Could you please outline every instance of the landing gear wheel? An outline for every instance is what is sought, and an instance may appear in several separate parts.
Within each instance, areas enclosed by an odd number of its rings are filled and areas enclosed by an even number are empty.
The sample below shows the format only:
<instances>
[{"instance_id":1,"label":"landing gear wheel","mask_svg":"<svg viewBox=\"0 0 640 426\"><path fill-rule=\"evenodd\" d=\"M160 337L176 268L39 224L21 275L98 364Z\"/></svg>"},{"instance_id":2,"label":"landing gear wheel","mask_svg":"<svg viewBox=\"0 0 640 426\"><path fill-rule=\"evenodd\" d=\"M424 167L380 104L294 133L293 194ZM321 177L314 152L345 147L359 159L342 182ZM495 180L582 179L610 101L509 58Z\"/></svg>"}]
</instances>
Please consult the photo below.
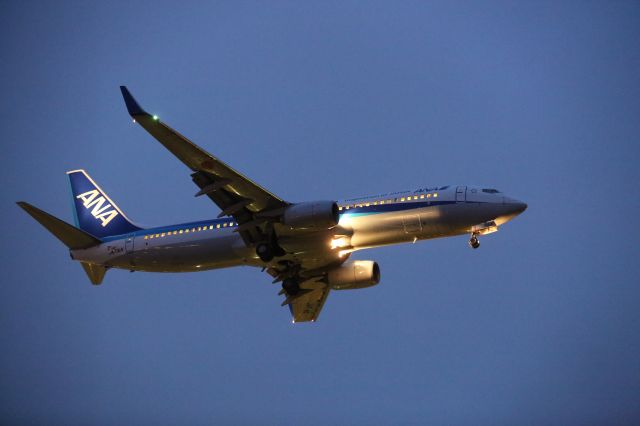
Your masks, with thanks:
<instances>
[{"instance_id":1,"label":"landing gear wheel","mask_svg":"<svg viewBox=\"0 0 640 426\"><path fill-rule=\"evenodd\" d=\"M469 242L470 247L474 248L472 249L477 249L480 245L480 243L478 239L474 234L470 239Z\"/></svg>"},{"instance_id":2,"label":"landing gear wheel","mask_svg":"<svg viewBox=\"0 0 640 426\"><path fill-rule=\"evenodd\" d=\"M264 262L269 262L274 258L274 254L272 249L270 245L265 243L261 243L257 245L256 249L256 253L260 259Z\"/></svg>"},{"instance_id":3,"label":"landing gear wheel","mask_svg":"<svg viewBox=\"0 0 640 426\"><path fill-rule=\"evenodd\" d=\"M296 295L300 290L299 284L297 280L292 278L288 278L283 281L282 287L286 292L289 295Z\"/></svg>"}]
</instances>

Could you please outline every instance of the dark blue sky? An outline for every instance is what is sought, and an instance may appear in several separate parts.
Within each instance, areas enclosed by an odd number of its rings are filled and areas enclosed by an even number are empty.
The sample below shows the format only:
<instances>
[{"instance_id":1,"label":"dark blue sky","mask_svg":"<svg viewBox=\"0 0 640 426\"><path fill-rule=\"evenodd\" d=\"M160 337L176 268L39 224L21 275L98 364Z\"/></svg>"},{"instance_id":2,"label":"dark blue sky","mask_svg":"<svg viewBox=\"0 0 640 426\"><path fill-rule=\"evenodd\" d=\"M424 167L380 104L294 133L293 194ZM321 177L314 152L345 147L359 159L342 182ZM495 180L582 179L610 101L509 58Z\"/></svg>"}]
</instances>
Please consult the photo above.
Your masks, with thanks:
<instances>
[{"instance_id":1,"label":"dark blue sky","mask_svg":"<svg viewBox=\"0 0 640 426\"><path fill-rule=\"evenodd\" d=\"M636 2L415 2L334 2L154 3L102 2L0 2L0 123L2 130L2 277L0 289L0 422L64 424L399 424L637 424L640 420L640 298L638 257L640 96L640 4ZM269 278L256 269L234 269L179 275L109 272L102 287L92 287L78 264L70 261L65 248L13 204L23 199L71 222L66 170L84 167L135 221L153 225L215 217L219 210L205 198L197 198L187 169L128 118L117 86L125 83L145 108L265 187L289 201L337 198L443 184L488 184L529 203L529 210L471 251L466 236L361 252L353 258L378 260L384 277L379 287L331 294L318 323L293 325Z\"/></svg>"}]
</instances>

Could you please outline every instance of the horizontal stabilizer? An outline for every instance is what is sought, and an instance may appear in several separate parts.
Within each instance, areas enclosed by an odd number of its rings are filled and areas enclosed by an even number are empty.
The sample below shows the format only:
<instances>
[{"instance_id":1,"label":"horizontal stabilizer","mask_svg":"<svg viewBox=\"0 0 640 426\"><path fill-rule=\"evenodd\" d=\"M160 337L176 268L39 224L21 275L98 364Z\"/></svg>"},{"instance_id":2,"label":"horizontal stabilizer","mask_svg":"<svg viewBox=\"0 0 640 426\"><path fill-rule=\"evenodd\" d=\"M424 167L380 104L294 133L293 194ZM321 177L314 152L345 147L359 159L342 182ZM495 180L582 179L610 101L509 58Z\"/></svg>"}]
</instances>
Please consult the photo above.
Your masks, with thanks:
<instances>
[{"instance_id":1,"label":"horizontal stabilizer","mask_svg":"<svg viewBox=\"0 0 640 426\"><path fill-rule=\"evenodd\" d=\"M85 232L25 202L18 202L16 203L70 249L85 249L100 244L100 240Z\"/></svg>"},{"instance_id":2,"label":"horizontal stabilizer","mask_svg":"<svg viewBox=\"0 0 640 426\"><path fill-rule=\"evenodd\" d=\"M105 275L106 271L106 267L101 265L92 264L85 262L80 262L83 268L90 280L92 284L97 285L101 284Z\"/></svg>"}]
</instances>

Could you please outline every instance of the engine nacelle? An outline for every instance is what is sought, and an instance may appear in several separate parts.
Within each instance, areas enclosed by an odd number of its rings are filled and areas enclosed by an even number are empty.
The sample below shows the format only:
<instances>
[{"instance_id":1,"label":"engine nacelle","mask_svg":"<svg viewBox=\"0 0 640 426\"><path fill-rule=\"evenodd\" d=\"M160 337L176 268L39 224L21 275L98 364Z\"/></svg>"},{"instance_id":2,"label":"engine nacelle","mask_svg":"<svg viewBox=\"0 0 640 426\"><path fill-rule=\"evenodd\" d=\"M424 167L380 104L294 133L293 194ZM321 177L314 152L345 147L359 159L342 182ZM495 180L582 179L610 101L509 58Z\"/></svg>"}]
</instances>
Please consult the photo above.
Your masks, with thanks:
<instances>
[{"instance_id":1,"label":"engine nacelle","mask_svg":"<svg viewBox=\"0 0 640 426\"><path fill-rule=\"evenodd\" d=\"M312 202L305 202L292 205L286 209L283 216L282 223L293 228L304 229L328 229L337 225L339 220L339 210L336 202L330 201L316 201Z\"/></svg>"},{"instance_id":2,"label":"engine nacelle","mask_svg":"<svg viewBox=\"0 0 640 426\"><path fill-rule=\"evenodd\" d=\"M327 277L329 286L335 290L359 289L373 286L379 283L380 279L380 270L378 264L373 261L352 260L346 262L339 267L329 271Z\"/></svg>"}]
</instances>

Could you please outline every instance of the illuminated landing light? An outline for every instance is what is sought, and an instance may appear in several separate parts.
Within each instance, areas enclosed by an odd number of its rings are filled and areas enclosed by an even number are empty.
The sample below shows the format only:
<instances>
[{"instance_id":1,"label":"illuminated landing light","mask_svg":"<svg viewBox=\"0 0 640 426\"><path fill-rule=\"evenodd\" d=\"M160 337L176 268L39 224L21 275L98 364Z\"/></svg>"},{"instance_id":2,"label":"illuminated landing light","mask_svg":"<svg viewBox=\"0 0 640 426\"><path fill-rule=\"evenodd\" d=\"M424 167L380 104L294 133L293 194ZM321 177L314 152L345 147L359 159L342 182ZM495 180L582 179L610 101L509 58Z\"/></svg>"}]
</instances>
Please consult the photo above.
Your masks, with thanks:
<instances>
[{"instance_id":1,"label":"illuminated landing light","mask_svg":"<svg viewBox=\"0 0 640 426\"><path fill-rule=\"evenodd\" d=\"M201 265L196 265L196 268L201 268Z\"/></svg>"},{"instance_id":2,"label":"illuminated landing light","mask_svg":"<svg viewBox=\"0 0 640 426\"><path fill-rule=\"evenodd\" d=\"M154 121L158 121L159 119L160 118L156 115L152 115L154 116L152 117Z\"/></svg>"},{"instance_id":3,"label":"illuminated landing light","mask_svg":"<svg viewBox=\"0 0 640 426\"><path fill-rule=\"evenodd\" d=\"M131 121L134 123L136 123L136 120L134 119Z\"/></svg>"},{"instance_id":4,"label":"illuminated landing light","mask_svg":"<svg viewBox=\"0 0 640 426\"><path fill-rule=\"evenodd\" d=\"M348 246L349 245L348 241L344 238L337 238L331 240L330 245L331 249L334 249Z\"/></svg>"}]
</instances>

